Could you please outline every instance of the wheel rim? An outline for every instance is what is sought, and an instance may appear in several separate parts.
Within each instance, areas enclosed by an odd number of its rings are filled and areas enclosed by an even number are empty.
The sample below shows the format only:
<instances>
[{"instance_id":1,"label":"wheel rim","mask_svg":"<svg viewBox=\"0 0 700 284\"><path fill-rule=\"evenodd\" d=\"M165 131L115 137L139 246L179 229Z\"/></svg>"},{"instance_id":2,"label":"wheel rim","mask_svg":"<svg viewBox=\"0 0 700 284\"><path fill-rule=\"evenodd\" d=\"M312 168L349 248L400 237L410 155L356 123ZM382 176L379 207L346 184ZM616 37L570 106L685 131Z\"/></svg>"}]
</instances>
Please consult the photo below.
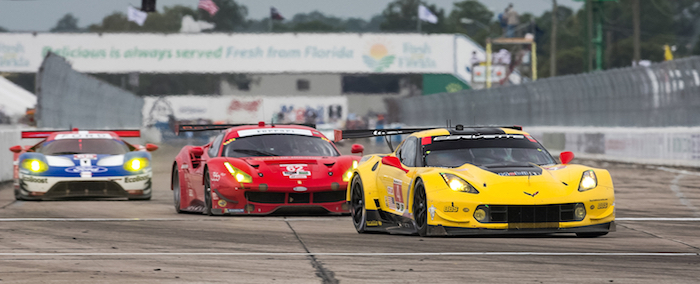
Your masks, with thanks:
<instances>
[{"instance_id":1,"label":"wheel rim","mask_svg":"<svg viewBox=\"0 0 700 284\"><path fill-rule=\"evenodd\" d=\"M423 228L427 223L427 207L425 202L426 198L424 188L420 184L416 189L416 194L414 202L414 214L416 222L419 228Z\"/></svg>"},{"instance_id":2,"label":"wheel rim","mask_svg":"<svg viewBox=\"0 0 700 284\"><path fill-rule=\"evenodd\" d=\"M364 209L362 185L355 179L353 181L351 201L351 207L352 211L353 221L356 227L361 226L364 219Z\"/></svg>"},{"instance_id":3,"label":"wheel rim","mask_svg":"<svg viewBox=\"0 0 700 284\"><path fill-rule=\"evenodd\" d=\"M181 191L179 183L179 176L176 169L175 171L174 169L172 181L173 186L174 204L176 209L180 209L180 199Z\"/></svg>"}]
</instances>

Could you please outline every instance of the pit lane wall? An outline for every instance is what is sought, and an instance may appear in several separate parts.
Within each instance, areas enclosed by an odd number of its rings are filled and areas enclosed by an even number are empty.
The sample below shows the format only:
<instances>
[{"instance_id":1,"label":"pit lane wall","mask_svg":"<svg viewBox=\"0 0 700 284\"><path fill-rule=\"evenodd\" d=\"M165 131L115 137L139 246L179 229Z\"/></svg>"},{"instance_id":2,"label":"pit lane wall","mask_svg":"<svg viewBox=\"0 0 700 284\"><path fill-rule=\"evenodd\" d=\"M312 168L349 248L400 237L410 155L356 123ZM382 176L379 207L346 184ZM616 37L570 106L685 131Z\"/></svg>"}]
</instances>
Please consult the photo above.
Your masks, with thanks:
<instances>
[{"instance_id":1,"label":"pit lane wall","mask_svg":"<svg viewBox=\"0 0 700 284\"><path fill-rule=\"evenodd\" d=\"M588 159L651 165L685 167L700 167L700 127L639 128L605 127L527 127L523 129L538 139L554 156L563 151L572 151L576 157Z\"/></svg>"},{"instance_id":2,"label":"pit lane wall","mask_svg":"<svg viewBox=\"0 0 700 284\"><path fill-rule=\"evenodd\" d=\"M19 145L22 143L21 138L21 130L17 128L11 127L2 127L0 130L0 181L7 181L13 179L13 167L14 153L10 152L9 148L15 145Z\"/></svg>"}]
</instances>

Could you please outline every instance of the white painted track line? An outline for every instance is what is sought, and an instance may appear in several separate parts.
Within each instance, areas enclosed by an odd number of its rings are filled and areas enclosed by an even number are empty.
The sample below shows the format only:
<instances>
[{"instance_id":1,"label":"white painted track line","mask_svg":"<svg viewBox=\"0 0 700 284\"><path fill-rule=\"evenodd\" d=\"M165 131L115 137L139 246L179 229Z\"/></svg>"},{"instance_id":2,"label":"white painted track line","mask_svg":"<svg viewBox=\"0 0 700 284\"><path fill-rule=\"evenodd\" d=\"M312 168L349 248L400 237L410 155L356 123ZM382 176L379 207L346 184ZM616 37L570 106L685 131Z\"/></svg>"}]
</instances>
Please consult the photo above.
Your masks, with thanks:
<instances>
[{"instance_id":1,"label":"white painted track line","mask_svg":"<svg viewBox=\"0 0 700 284\"><path fill-rule=\"evenodd\" d=\"M334 221L334 222L344 219L341 217L330 217L308 218L265 218L245 216L236 216L238 217L210 218L0 218L0 222L131 222L135 221L140 222L165 221L193 221L197 222L204 221L231 221L240 218L246 218L246 220L250 220L255 219L261 221ZM633 217L629 218L616 218L615 221L685 221L700 221L700 218L694 217L678 217L674 218L658 217Z\"/></svg>"},{"instance_id":2,"label":"white painted track line","mask_svg":"<svg viewBox=\"0 0 700 284\"><path fill-rule=\"evenodd\" d=\"M11 256L15 257L22 256L670 256L674 257L683 256L700 256L700 253L676 252L639 252L641 253L627 252L616 253L594 252L589 253L581 252L483 252L437 252L415 253L352 253L348 252L326 253L290 253L278 252L256 253L252 252L232 253L211 252L193 253L180 253L174 252L152 253L95 253L80 252L76 253L0 253L0 256Z\"/></svg>"}]
</instances>

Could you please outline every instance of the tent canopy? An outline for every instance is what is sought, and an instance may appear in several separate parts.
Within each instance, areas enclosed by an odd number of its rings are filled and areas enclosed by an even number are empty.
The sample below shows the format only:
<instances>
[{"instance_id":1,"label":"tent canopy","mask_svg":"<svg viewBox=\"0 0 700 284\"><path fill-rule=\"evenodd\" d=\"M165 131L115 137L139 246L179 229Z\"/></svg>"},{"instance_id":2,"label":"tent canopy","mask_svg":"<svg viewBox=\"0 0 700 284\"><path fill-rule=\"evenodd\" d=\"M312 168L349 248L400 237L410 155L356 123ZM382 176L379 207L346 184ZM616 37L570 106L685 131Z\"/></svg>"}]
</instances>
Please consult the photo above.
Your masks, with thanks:
<instances>
[{"instance_id":1,"label":"tent canopy","mask_svg":"<svg viewBox=\"0 0 700 284\"><path fill-rule=\"evenodd\" d=\"M37 100L36 96L30 92L16 85L0 75L0 111L9 116L14 117L25 115L27 108L33 108L36 106Z\"/></svg>"}]
</instances>

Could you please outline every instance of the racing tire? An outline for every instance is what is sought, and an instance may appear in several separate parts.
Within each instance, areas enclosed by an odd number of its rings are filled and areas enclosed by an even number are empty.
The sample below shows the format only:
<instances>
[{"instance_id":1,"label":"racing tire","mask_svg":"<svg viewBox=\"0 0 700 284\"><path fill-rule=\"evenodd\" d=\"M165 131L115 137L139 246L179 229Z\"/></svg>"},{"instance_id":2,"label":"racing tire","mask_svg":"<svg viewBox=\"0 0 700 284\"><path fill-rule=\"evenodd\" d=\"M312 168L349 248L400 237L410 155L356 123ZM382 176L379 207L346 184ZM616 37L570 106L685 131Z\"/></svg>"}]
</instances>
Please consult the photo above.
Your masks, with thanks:
<instances>
[{"instance_id":1,"label":"racing tire","mask_svg":"<svg viewBox=\"0 0 700 284\"><path fill-rule=\"evenodd\" d=\"M171 188L173 192L173 196L175 211L178 213L182 213L181 206L181 193L180 180L177 163L173 167L172 175L171 180Z\"/></svg>"},{"instance_id":2,"label":"racing tire","mask_svg":"<svg viewBox=\"0 0 700 284\"><path fill-rule=\"evenodd\" d=\"M204 175L204 193L205 205L203 210L203 214L206 215L211 216L213 215L212 208L212 195L210 183L210 178L207 170Z\"/></svg>"},{"instance_id":3,"label":"racing tire","mask_svg":"<svg viewBox=\"0 0 700 284\"><path fill-rule=\"evenodd\" d=\"M422 237L428 236L428 231L427 216L428 212L427 207L427 199L424 186L422 180L417 180L415 183L414 192L413 211L414 219L416 223L416 230L418 234Z\"/></svg>"},{"instance_id":4,"label":"racing tire","mask_svg":"<svg viewBox=\"0 0 700 284\"><path fill-rule=\"evenodd\" d=\"M580 238L593 238L603 236L608 234L608 232L595 232L591 233L576 233L576 236Z\"/></svg>"},{"instance_id":5,"label":"racing tire","mask_svg":"<svg viewBox=\"0 0 700 284\"><path fill-rule=\"evenodd\" d=\"M352 179L350 207L350 212L355 229L359 233L366 233L367 229L366 224L366 218L367 220L364 196L364 192L361 179L358 175L354 175L353 179Z\"/></svg>"}]
</instances>

